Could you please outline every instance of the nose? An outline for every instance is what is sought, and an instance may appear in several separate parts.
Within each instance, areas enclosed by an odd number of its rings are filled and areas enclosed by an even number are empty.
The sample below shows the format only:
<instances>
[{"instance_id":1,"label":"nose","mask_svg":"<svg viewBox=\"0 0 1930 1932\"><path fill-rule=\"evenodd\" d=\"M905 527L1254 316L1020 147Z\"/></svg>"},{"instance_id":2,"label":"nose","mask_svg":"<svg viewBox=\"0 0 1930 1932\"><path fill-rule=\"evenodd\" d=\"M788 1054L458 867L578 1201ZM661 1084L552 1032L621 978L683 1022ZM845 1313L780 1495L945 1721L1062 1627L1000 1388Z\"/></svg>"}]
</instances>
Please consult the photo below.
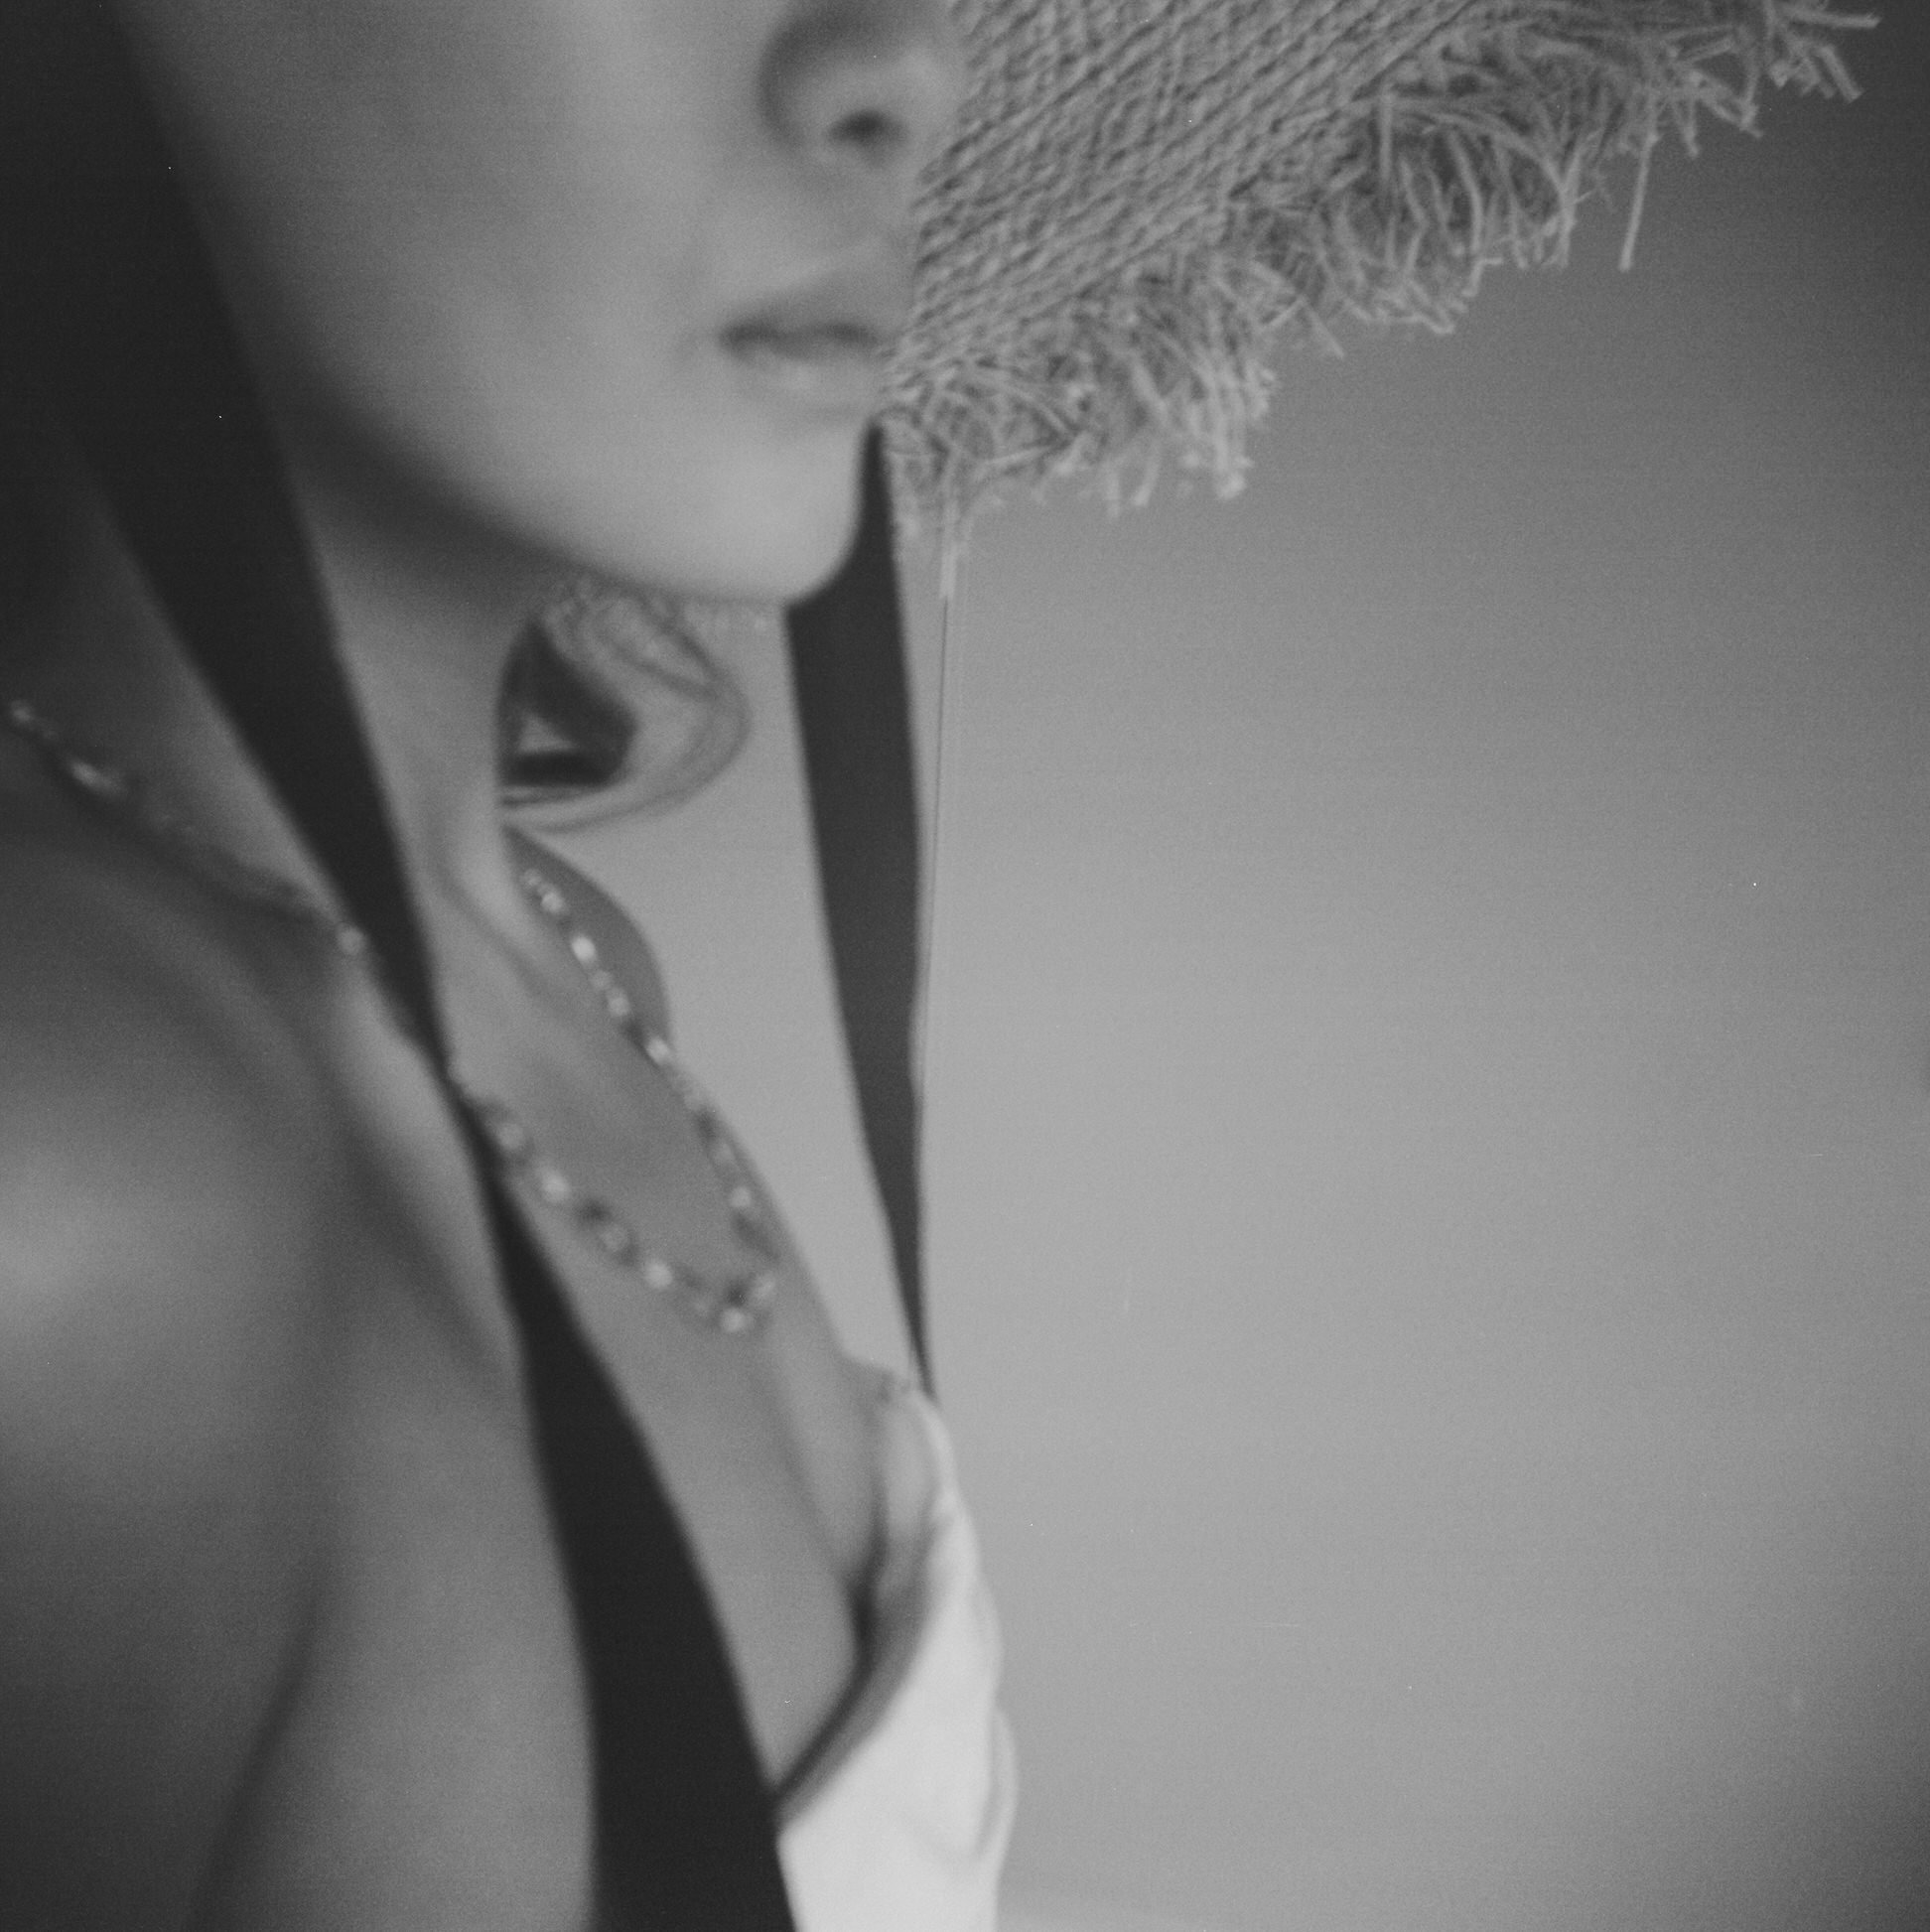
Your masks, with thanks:
<instances>
[{"instance_id":1,"label":"nose","mask_svg":"<svg viewBox=\"0 0 1930 1932\"><path fill-rule=\"evenodd\" d=\"M918 171L944 138L961 101L964 83L964 52L946 0L816 0L773 38L766 57L763 83L767 114L789 145L824 166L859 177L900 216L908 210Z\"/></svg>"}]
</instances>

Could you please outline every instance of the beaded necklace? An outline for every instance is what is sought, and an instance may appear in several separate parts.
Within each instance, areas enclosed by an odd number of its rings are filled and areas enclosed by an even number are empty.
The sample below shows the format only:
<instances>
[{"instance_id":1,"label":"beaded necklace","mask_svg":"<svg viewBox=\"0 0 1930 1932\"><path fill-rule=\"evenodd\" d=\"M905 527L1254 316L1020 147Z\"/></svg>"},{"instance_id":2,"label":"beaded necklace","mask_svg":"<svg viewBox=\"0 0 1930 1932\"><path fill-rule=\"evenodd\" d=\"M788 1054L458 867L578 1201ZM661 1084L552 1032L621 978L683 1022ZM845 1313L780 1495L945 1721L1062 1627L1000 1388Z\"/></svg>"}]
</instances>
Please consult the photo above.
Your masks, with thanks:
<instances>
[{"instance_id":1,"label":"beaded necklace","mask_svg":"<svg viewBox=\"0 0 1930 1932\"><path fill-rule=\"evenodd\" d=\"M620 1034L665 1081L693 1127L701 1150L723 1192L734 1235L750 1263L720 1275L702 1272L656 1253L616 1206L576 1182L546 1153L509 1103L477 1090L453 1063L439 1068L447 1089L480 1131L505 1177L560 1220L601 1260L624 1270L700 1324L728 1335L754 1334L766 1326L774 1301L781 1242L751 1178L748 1163L718 1112L661 1033L648 1026L627 991L610 970L561 890L537 868L525 867L517 882L535 908L557 929L572 960ZM75 747L32 704L16 698L5 707L5 723L38 751L50 770L77 798L100 813L120 818L218 889L320 931L338 952L381 980L379 961L361 928L342 919L290 879L237 858L173 809L132 773Z\"/></svg>"}]
</instances>

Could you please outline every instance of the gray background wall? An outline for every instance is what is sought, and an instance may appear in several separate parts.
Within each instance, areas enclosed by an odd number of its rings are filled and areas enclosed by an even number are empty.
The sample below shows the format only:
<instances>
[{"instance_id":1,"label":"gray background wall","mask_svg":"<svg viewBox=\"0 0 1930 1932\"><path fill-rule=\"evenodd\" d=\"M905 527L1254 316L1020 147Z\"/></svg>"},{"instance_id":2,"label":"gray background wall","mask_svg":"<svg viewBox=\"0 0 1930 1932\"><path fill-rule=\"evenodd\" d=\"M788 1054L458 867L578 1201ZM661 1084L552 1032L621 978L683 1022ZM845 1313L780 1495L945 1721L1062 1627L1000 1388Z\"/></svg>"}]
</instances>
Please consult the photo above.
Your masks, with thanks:
<instances>
[{"instance_id":1,"label":"gray background wall","mask_svg":"<svg viewBox=\"0 0 1930 1932\"><path fill-rule=\"evenodd\" d=\"M1243 498L1169 500L1117 523L1076 498L1017 506L981 527L950 651L928 1097L937 1340L944 1390L1002 1592L1027 1789L1015 1886L1243 1932L1896 1927L1930 1920L1930 167L1923 26L1910 14L1858 54L1869 95L1853 109L1775 102L1763 145L1713 134L1703 161L1659 167L1633 275L1616 273L1617 216L1598 212L1566 276L1496 278L1453 340L1353 340L1343 362L1294 357ZM738 662L765 710L751 757L683 814L582 841L661 944L687 1047L762 1154L857 1347L896 1347L829 1025L773 657L749 626ZM932 607L922 569L912 584L929 699Z\"/></svg>"}]
</instances>

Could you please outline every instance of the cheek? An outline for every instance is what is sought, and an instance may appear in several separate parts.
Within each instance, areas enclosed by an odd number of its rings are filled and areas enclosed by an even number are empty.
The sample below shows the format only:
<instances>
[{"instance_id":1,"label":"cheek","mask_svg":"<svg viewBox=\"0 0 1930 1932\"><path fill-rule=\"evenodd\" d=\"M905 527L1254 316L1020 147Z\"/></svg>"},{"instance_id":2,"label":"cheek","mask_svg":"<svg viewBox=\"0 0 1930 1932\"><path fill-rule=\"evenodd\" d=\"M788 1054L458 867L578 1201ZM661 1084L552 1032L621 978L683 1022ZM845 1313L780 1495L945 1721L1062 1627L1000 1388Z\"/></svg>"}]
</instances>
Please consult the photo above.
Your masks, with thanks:
<instances>
[{"instance_id":1,"label":"cheek","mask_svg":"<svg viewBox=\"0 0 1930 1932\"><path fill-rule=\"evenodd\" d=\"M704 598L790 601L817 587L837 566L855 529L862 424L776 422L694 377L688 389L627 417L608 409L574 438L559 437L554 413L516 424L503 450L515 449L514 463L477 462L474 474L492 472L501 482L500 521L526 531L544 550L596 574Z\"/></svg>"},{"instance_id":2,"label":"cheek","mask_svg":"<svg viewBox=\"0 0 1930 1932\"><path fill-rule=\"evenodd\" d=\"M750 33L730 5L563 0L136 0L164 108L208 220L243 328L296 435L325 435L464 505L516 538L613 573L725 595L793 595L832 567L850 530L857 431L775 422L735 398L715 362L719 300L744 281L745 211L778 209Z\"/></svg>"},{"instance_id":3,"label":"cheek","mask_svg":"<svg viewBox=\"0 0 1930 1932\"><path fill-rule=\"evenodd\" d=\"M669 306L689 286L705 193L697 75L637 74L628 45L538 34L541 16L512 33L492 5L478 9L495 31L454 30L438 49L425 34L425 19L443 11L407 0L396 9L410 28L370 32L349 58L336 44L359 33L363 7L305 45L242 61L205 86L189 139L218 246L250 309L287 355L345 374L395 367L400 388L435 380L435 358L473 353L477 344L553 344L557 359L649 345L675 325Z\"/></svg>"}]
</instances>

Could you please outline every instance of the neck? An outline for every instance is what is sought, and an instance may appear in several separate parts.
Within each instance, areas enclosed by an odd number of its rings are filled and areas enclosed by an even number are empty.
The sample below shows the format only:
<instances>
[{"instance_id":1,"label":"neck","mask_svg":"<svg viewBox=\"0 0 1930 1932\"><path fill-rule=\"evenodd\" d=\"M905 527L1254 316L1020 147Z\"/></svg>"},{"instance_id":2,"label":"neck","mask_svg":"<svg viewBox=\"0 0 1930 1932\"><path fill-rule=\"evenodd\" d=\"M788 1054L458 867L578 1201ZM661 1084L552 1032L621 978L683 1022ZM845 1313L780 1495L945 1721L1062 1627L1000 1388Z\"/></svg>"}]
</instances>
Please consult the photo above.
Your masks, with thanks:
<instances>
[{"instance_id":1,"label":"neck","mask_svg":"<svg viewBox=\"0 0 1930 1932\"><path fill-rule=\"evenodd\" d=\"M375 492L315 465L296 470L294 484L336 626L338 646L357 699L432 951L447 970L473 942L478 924L504 935L527 925L505 848L496 801L496 706L505 655L555 572L408 503L375 500ZM330 895L174 643L88 486L76 480L70 490L69 566L62 595L14 644L20 661L0 666L6 689L34 697L68 731L154 779L197 824L227 847Z\"/></svg>"},{"instance_id":2,"label":"neck","mask_svg":"<svg viewBox=\"0 0 1930 1932\"><path fill-rule=\"evenodd\" d=\"M305 520L314 540L343 657L357 697L432 946L451 929L482 924L498 932L519 923L524 913L507 859L497 795L497 707L505 659L522 625L554 580L554 567L509 551L470 527L310 469L295 480Z\"/></svg>"}]
</instances>

